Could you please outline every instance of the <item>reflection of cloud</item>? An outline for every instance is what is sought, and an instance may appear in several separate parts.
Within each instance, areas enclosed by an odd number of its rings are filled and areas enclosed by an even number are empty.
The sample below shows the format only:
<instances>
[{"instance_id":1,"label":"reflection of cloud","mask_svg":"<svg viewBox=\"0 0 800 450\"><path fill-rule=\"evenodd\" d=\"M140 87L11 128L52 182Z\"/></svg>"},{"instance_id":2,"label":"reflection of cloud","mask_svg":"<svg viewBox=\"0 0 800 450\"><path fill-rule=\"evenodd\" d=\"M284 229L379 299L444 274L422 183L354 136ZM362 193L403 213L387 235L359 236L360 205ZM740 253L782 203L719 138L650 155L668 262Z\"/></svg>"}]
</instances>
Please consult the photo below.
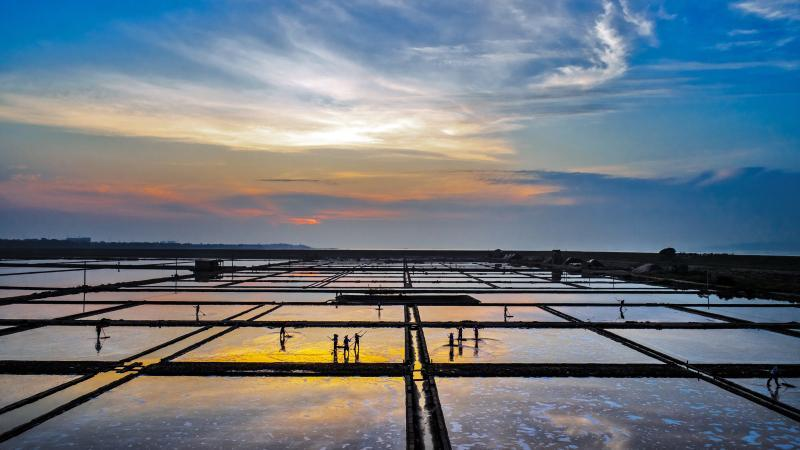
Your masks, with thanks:
<instances>
[{"instance_id":1,"label":"reflection of cloud","mask_svg":"<svg viewBox=\"0 0 800 450\"><path fill-rule=\"evenodd\" d=\"M550 411L545 414L549 421L563 432L575 438L585 437L593 435L597 437L591 442L603 442L604 448L615 449L622 449L629 448L629 443L630 431L620 428L615 422L604 419L596 415L589 417L558 413Z\"/></svg>"}]
</instances>

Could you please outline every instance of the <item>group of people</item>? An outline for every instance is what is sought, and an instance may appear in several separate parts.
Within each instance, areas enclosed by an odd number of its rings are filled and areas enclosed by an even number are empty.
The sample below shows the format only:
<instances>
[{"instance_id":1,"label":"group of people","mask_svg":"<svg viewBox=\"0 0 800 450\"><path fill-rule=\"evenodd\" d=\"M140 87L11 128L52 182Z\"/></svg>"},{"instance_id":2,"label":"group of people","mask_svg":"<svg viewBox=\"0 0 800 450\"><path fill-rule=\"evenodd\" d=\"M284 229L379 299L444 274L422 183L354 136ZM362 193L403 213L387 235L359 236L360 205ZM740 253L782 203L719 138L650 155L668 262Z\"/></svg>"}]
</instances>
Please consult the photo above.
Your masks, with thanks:
<instances>
[{"instance_id":1,"label":"group of people","mask_svg":"<svg viewBox=\"0 0 800 450\"><path fill-rule=\"evenodd\" d=\"M352 341L349 336L350 335L345 335L342 341L342 346L339 345L339 335L334 333L331 339L333 343L333 353L337 353L338 349L342 349L346 356L348 355L351 349L351 342L352 344L352 348L355 353L358 353L360 350L360 339L367 333L354 333Z\"/></svg>"}]
</instances>

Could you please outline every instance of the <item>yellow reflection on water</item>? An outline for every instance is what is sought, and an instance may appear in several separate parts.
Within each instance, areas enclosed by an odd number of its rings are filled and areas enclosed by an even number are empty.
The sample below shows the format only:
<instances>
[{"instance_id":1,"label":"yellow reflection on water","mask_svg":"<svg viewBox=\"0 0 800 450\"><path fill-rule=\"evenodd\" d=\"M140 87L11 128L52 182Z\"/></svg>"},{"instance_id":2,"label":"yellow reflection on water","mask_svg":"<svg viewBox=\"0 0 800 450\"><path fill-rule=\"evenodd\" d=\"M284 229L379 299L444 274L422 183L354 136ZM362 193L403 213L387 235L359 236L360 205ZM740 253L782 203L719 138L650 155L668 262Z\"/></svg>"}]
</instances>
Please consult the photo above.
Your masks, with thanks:
<instances>
[{"instance_id":1,"label":"yellow reflection on water","mask_svg":"<svg viewBox=\"0 0 800 450\"><path fill-rule=\"evenodd\" d=\"M318 329L306 328L297 330L287 330L287 337L282 346L278 331L262 329L240 329L211 342L184 356L178 360L191 361L241 362L300 362L309 363L346 362L373 363L402 362L405 354L404 348L403 333L401 329L372 329L368 330L336 329ZM341 348L345 334L352 338L355 332L365 333L361 340L360 350L356 353L351 342L349 354L345 354L344 349L338 348L334 355L332 337L334 333L338 335L338 343Z\"/></svg>"}]
</instances>

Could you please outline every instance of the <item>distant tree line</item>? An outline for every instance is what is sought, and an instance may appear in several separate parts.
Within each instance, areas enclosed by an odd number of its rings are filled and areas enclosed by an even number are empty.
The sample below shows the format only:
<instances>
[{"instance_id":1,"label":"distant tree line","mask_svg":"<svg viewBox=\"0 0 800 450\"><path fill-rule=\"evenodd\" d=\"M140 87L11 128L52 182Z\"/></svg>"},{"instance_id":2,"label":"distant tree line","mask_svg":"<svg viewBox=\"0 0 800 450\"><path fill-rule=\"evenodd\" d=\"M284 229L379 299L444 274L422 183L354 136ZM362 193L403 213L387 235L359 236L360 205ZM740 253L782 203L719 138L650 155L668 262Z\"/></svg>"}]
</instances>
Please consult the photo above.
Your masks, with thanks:
<instances>
[{"instance_id":1,"label":"distant tree line","mask_svg":"<svg viewBox=\"0 0 800 450\"><path fill-rule=\"evenodd\" d=\"M305 245L299 244L276 243L258 244L233 244L211 243L180 243L171 241L153 242L115 242L95 241L85 238L51 239L41 238L39 239L0 239L0 248L11 249L46 248L50 249L54 248L75 249L81 248L94 249L245 249L268 250L281 250L290 249L303 250L312 248Z\"/></svg>"}]
</instances>

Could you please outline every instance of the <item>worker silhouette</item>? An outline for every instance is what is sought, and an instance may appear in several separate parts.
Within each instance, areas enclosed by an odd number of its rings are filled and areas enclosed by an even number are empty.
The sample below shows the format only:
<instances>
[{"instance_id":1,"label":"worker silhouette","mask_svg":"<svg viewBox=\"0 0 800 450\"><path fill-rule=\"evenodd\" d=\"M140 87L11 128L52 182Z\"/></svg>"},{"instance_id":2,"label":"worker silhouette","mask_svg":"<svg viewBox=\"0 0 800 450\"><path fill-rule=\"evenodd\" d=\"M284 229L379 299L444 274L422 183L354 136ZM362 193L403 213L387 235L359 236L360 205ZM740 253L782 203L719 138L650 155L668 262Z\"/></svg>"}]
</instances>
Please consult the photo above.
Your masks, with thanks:
<instances>
[{"instance_id":1,"label":"worker silhouette","mask_svg":"<svg viewBox=\"0 0 800 450\"><path fill-rule=\"evenodd\" d=\"M448 346L452 349L453 346L454 348L454 334L451 332L449 335L449 341Z\"/></svg>"},{"instance_id":2,"label":"worker silhouette","mask_svg":"<svg viewBox=\"0 0 800 450\"><path fill-rule=\"evenodd\" d=\"M504 322L507 322L508 320L509 319L515 317L508 312L508 305L504 306Z\"/></svg>"},{"instance_id":3,"label":"worker silhouette","mask_svg":"<svg viewBox=\"0 0 800 450\"><path fill-rule=\"evenodd\" d=\"M625 320L624 311L625 305L624 307L625 302L624 299L620 299L619 310L619 316L620 320Z\"/></svg>"},{"instance_id":4,"label":"worker silhouette","mask_svg":"<svg viewBox=\"0 0 800 450\"><path fill-rule=\"evenodd\" d=\"M198 304L194 306L195 310L196 321L199 321L200 315L201 315L205 316L205 312L204 314L200 309L200 305Z\"/></svg>"},{"instance_id":5,"label":"worker silhouette","mask_svg":"<svg viewBox=\"0 0 800 450\"><path fill-rule=\"evenodd\" d=\"M459 347L462 346L464 338L463 337L463 327L459 326L457 329L458 335L458 343Z\"/></svg>"},{"instance_id":6,"label":"worker silhouette","mask_svg":"<svg viewBox=\"0 0 800 450\"><path fill-rule=\"evenodd\" d=\"M102 318L100 323L96 325L95 330L96 328L96 336L95 349L97 353L101 353L100 352L103 346L102 340L110 338L105 333L104 329L107 325L108 319Z\"/></svg>"},{"instance_id":7,"label":"worker silhouette","mask_svg":"<svg viewBox=\"0 0 800 450\"><path fill-rule=\"evenodd\" d=\"M780 387L779 374L779 370L777 366L773 366L773 367L770 371L769 377L767 383L768 390L770 388L771 384L774 380L776 387L776 389Z\"/></svg>"},{"instance_id":8,"label":"worker silhouette","mask_svg":"<svg viewBox=\"0 0 800 450\"><path fill-rule=\"evenodd\" d=\"M355 333L354 335L354 339L353 350L357 355L360 350L360 338L362 337L367 333Z\"/></svg>"},{"instance_id":9,"label":"worker silhouette","mask_svg":"<svg viewBox=\"0 0 800 450\"><path fill-rule=\"evenodd\" d=\"M345 335L343 341L343 352L345 359L349 359L350 348L350 344L351 340L348 335Z\"/></svg>"},{"instance_id":10,"label":"worker silhouette","mask_svg":"<svg viewBox=\"0 0 800 450\"><path fill-rule=\"evenodd\" d=\"M478 326L474 326L474 347L477 348L479 344L479 330Z\"/></svg>"}]
</instances>

